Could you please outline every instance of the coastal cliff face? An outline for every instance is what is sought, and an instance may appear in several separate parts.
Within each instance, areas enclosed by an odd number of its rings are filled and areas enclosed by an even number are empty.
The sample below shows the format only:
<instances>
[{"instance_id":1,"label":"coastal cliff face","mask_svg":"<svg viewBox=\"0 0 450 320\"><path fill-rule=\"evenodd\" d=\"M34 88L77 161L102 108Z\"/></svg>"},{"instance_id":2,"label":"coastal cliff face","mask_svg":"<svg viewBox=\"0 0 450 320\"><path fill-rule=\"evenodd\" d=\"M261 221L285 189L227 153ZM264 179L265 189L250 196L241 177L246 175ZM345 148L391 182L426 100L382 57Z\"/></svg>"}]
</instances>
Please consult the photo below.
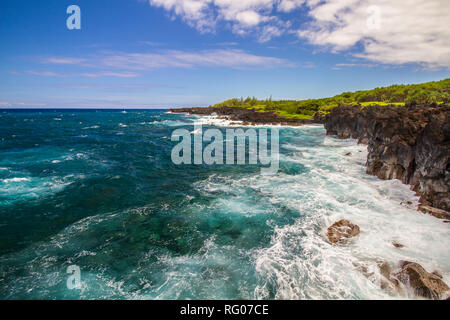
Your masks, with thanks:
<instances>
[{"instance_id":1,"label":"coastal cliff face","mask_svg":"<svg viewBox=\"0 0 450 320\"><path fill-rule=\"evenodd\" d=\"M421 196L420 202L430 213L441 218L449 218L450 204L449 194L450 178L450 105L422 105L410 104L403 107L395 106L372 106L368 107L354 106L340 106L332 110L324 119L324 124L328 135L336 135L341 139L350 138L358 139L359 143L368 144L367 173L374 175L382 179L398 179L407 184Z\"/></svg>"}]
</instances>

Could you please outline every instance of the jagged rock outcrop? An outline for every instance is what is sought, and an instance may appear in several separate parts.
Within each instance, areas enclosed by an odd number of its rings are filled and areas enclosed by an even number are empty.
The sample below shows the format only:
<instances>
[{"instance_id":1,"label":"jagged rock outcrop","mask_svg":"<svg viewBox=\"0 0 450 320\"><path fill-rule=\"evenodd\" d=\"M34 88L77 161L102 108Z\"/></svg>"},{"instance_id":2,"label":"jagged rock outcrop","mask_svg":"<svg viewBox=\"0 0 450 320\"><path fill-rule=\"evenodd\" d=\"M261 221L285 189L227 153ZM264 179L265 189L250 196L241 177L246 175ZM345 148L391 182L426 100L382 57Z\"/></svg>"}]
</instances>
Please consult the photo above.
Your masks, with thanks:
<instances>
[{"instance_id":1,"label":"jagged rock outcrop","mask_svg":"<svg viewBox=\"0 0 450 320\"><path fill-rule=\"evenodd\" d=\"M413 289L414 293L419 296L431 299L440 299L445 298L444 295L450 291L450 289L447 285L442 279L442 276L434 273L430 273L425 270L422 266L416 263L407 261L401 261L400 264L401 269L396 275L397 279L398 279L405 285Z\"/></svg>"},{"instance_id":2,"label":"jagged rock outcrop","mask_svg":"<svg viewBox=\"0 0 450 320\"><path fill-rule=\"evenodd\" d=\"M444 281L442 276L438 271L428 272L418 263L407 261L400 261L397 267L393 268L390 264L385 261L376 261L376 268L371 268L366 264L355 264L355 267L367 278L374 283L380 286L380 288L394 295L407 296L408 292L417 297L432 299L446 299L450 293L450 289Z\"/></svg>"},{"instance_id":3,"label":"jagged rock outcrop","mask_svg":"<svg viewBox=\"0 0 450 320\"><path fill-rule=\"evenodd\" d=\"M359 226L354 224L347 220L341 219L330 226L327 230L327 234L328 240L332 243L345 243L349 238L357 236L360 232Z\"/></svg>"},{"instance_id":4,"label":"jagged rock outcrop","mask_svg":"<svg viewBox=\"0 0 450 320\"><path fill-rule=\"evenodd\" d=\"M358 139L359 143L368 144L367 173L374 175L382 179L398 179L412 187L421 197L421 203L425 206L442 209L437 216L449 219L450 203L449 195L450 177L450 105L422 105L410 104L405 106L372 106L368 107L356 106L340 106L332 110L325 118L324 124L328 135L336 135L340 138L351 138ZM425 208L421 211L433 212Z\"/></svg>"},{"instance_id":5,"label":"jagged rock outcrop","mask_svg":"<svg viewBox=\"0 0 450 320\"><path fill-rule=\"evenodd\" d=\"M175 113L188 113L198 115L216 115L221 118L233 121L242 121L244 125L255 124L289 125L294 126L312 123L316 122L312 119L292 119L283 117L271 112L256 112L255 110L238 107L208 107L206 108L199 107L195 108L183 108L171 109L168 111Z\"/></svg>"}]
</instances>

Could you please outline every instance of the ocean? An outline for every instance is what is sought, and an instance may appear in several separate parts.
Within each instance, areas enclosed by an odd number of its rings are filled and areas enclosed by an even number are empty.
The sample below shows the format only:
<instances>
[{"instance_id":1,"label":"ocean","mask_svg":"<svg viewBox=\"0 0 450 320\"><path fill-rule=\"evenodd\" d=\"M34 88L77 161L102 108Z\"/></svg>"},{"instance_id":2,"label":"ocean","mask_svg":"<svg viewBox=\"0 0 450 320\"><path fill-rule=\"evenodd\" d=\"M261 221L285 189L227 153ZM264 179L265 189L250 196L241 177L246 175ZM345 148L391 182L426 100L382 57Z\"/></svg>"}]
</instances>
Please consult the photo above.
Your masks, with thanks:
<instances>
[{"instance_id":1,"label":"ocean","mask_svg":"<svg viewBox=\"0 0 450 320\"><path fill-rule=\"evenodd\" d=\"M405 298L380 289L377 262L386 261L395 267L400 260L417 261L429 271L439 270L445 282L450 283L450 228L440 220L415 210L418 200L409 187L396 180L387 181L365 174L366 147L351 139L342 140L326 135L323 126L280 127L280 169L275 176L260 175L260 165L174 165L171 160L171 151L176 142L171 141L171 134L177 127L193 131L195 122L224 131L229 124L212 118L170 113L164 110L131 110L125 111L95 110L0 110L0 299L380 299ZM338 219L347 219L360 226L361 234L345 245L331 245L326 238L326 228ZM80 287L74 289L67 285L69 265L79 267ZM363 267L371 272L369 278L360 271ZM404 248L393 247L392 242L402 243Z\"/></svg>"}]
</instances>

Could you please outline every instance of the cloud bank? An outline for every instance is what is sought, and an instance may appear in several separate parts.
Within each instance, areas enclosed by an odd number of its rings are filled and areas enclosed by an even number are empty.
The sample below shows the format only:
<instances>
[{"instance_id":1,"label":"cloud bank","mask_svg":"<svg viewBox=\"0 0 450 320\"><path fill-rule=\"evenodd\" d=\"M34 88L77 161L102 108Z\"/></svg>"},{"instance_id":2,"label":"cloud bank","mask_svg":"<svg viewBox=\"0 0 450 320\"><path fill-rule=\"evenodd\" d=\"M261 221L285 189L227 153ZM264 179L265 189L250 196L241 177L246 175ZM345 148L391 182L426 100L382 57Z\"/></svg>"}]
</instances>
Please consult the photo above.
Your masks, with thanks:
<instances>
[{"instance_id":1,"label":"cloud bank","mask_svg":"<svg viewBox=\"0 0 450 320\"><path fill-rule=\"evenodd\" d=\"M83 68L89 68L89 72L65 73L60 73L47 70L42 71L30 70L23 71L26 74L37 76L54 77L78 77L97 78L104 77L127 78L141 77L143 72L151 71L162 68L183 68L187 69L191 68L208 67L227 68L243 70L256 69L267 69L279 67L293 67L297 65L287 60L276 57L257 55L238 49L215 49L213 50L187 51L177 50L162 50L154 52L142 53L107 52L98 55L81 58L65 57L51 57L43 59L41 62L46 65L70 65ZM15 71L10 71L10 74L19 75L23 73ZM312 67L308 64L298 65L301 67Z\"/></svg>"},{"instance_id":2,"label":"cloud bank","mask_svg":"<svg viewBox=\"0 0 450 320\"><path fill-rule=\"evenodd\" d=\"M164 10L174 17L178 17L201 32L215 32L220 25L226 25L237 35L255 34L259 42L265 42L285 34L293 34L313 45L326 48L334 52L350 51L354 56L384 64L399 64L414 63L430 68L450 67L450 1L446 0L319 0L149 0L150 5Z\"/></svg>"},{"instance_id":3,"label":"cloud bank","mask_svg":"<svg viewBox=\"0 0 450 320\"><path fill-rule=\"evenodd\" d=\"M273 57L256 55L237 49L218 49L214 50L205 50L193 52L188 51L168 50L155 53L123 53L107 55L101 59L101 65L110 68L116 68L132 70L150 70L158 68L172 67L181 68L210 67L223 67L235 69L268 68L288 66L293 66L292 63L284 59Z\"/></svg>"}]
</instances>

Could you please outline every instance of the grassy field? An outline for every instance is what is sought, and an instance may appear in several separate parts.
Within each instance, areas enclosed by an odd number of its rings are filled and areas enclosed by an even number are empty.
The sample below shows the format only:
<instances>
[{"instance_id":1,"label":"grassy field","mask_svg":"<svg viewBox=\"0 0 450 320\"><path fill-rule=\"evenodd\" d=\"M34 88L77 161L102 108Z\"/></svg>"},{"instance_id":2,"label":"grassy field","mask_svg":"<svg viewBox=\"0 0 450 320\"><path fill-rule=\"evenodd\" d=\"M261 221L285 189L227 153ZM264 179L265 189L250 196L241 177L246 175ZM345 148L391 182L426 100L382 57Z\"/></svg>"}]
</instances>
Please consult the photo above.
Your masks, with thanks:
<instances>
[{"instance_id":1,"label":"grassy field","mask_svg":"<svg viewBox=\"0 0 450 320\"><path fill-rule=\"evenodd\" d=\"M240 98L234 98L214 105L211 107L242 107L252 109L258 112L273 112L287 118L306 119L314 117L317 113L320 115L325 115L329 113L331 109L343 104L348 105L359 105L363 106L378 105L397 105L401 106L408 102L414 101L418 103L448 103L450 100L450 78L444 80L411 85L397 85L369 90L352 92L347 92L331 97L318 99L298 100L279 100L275 101L270 98L263 100L259 100L254 97Z\"/></svg>"}]
</instances>

